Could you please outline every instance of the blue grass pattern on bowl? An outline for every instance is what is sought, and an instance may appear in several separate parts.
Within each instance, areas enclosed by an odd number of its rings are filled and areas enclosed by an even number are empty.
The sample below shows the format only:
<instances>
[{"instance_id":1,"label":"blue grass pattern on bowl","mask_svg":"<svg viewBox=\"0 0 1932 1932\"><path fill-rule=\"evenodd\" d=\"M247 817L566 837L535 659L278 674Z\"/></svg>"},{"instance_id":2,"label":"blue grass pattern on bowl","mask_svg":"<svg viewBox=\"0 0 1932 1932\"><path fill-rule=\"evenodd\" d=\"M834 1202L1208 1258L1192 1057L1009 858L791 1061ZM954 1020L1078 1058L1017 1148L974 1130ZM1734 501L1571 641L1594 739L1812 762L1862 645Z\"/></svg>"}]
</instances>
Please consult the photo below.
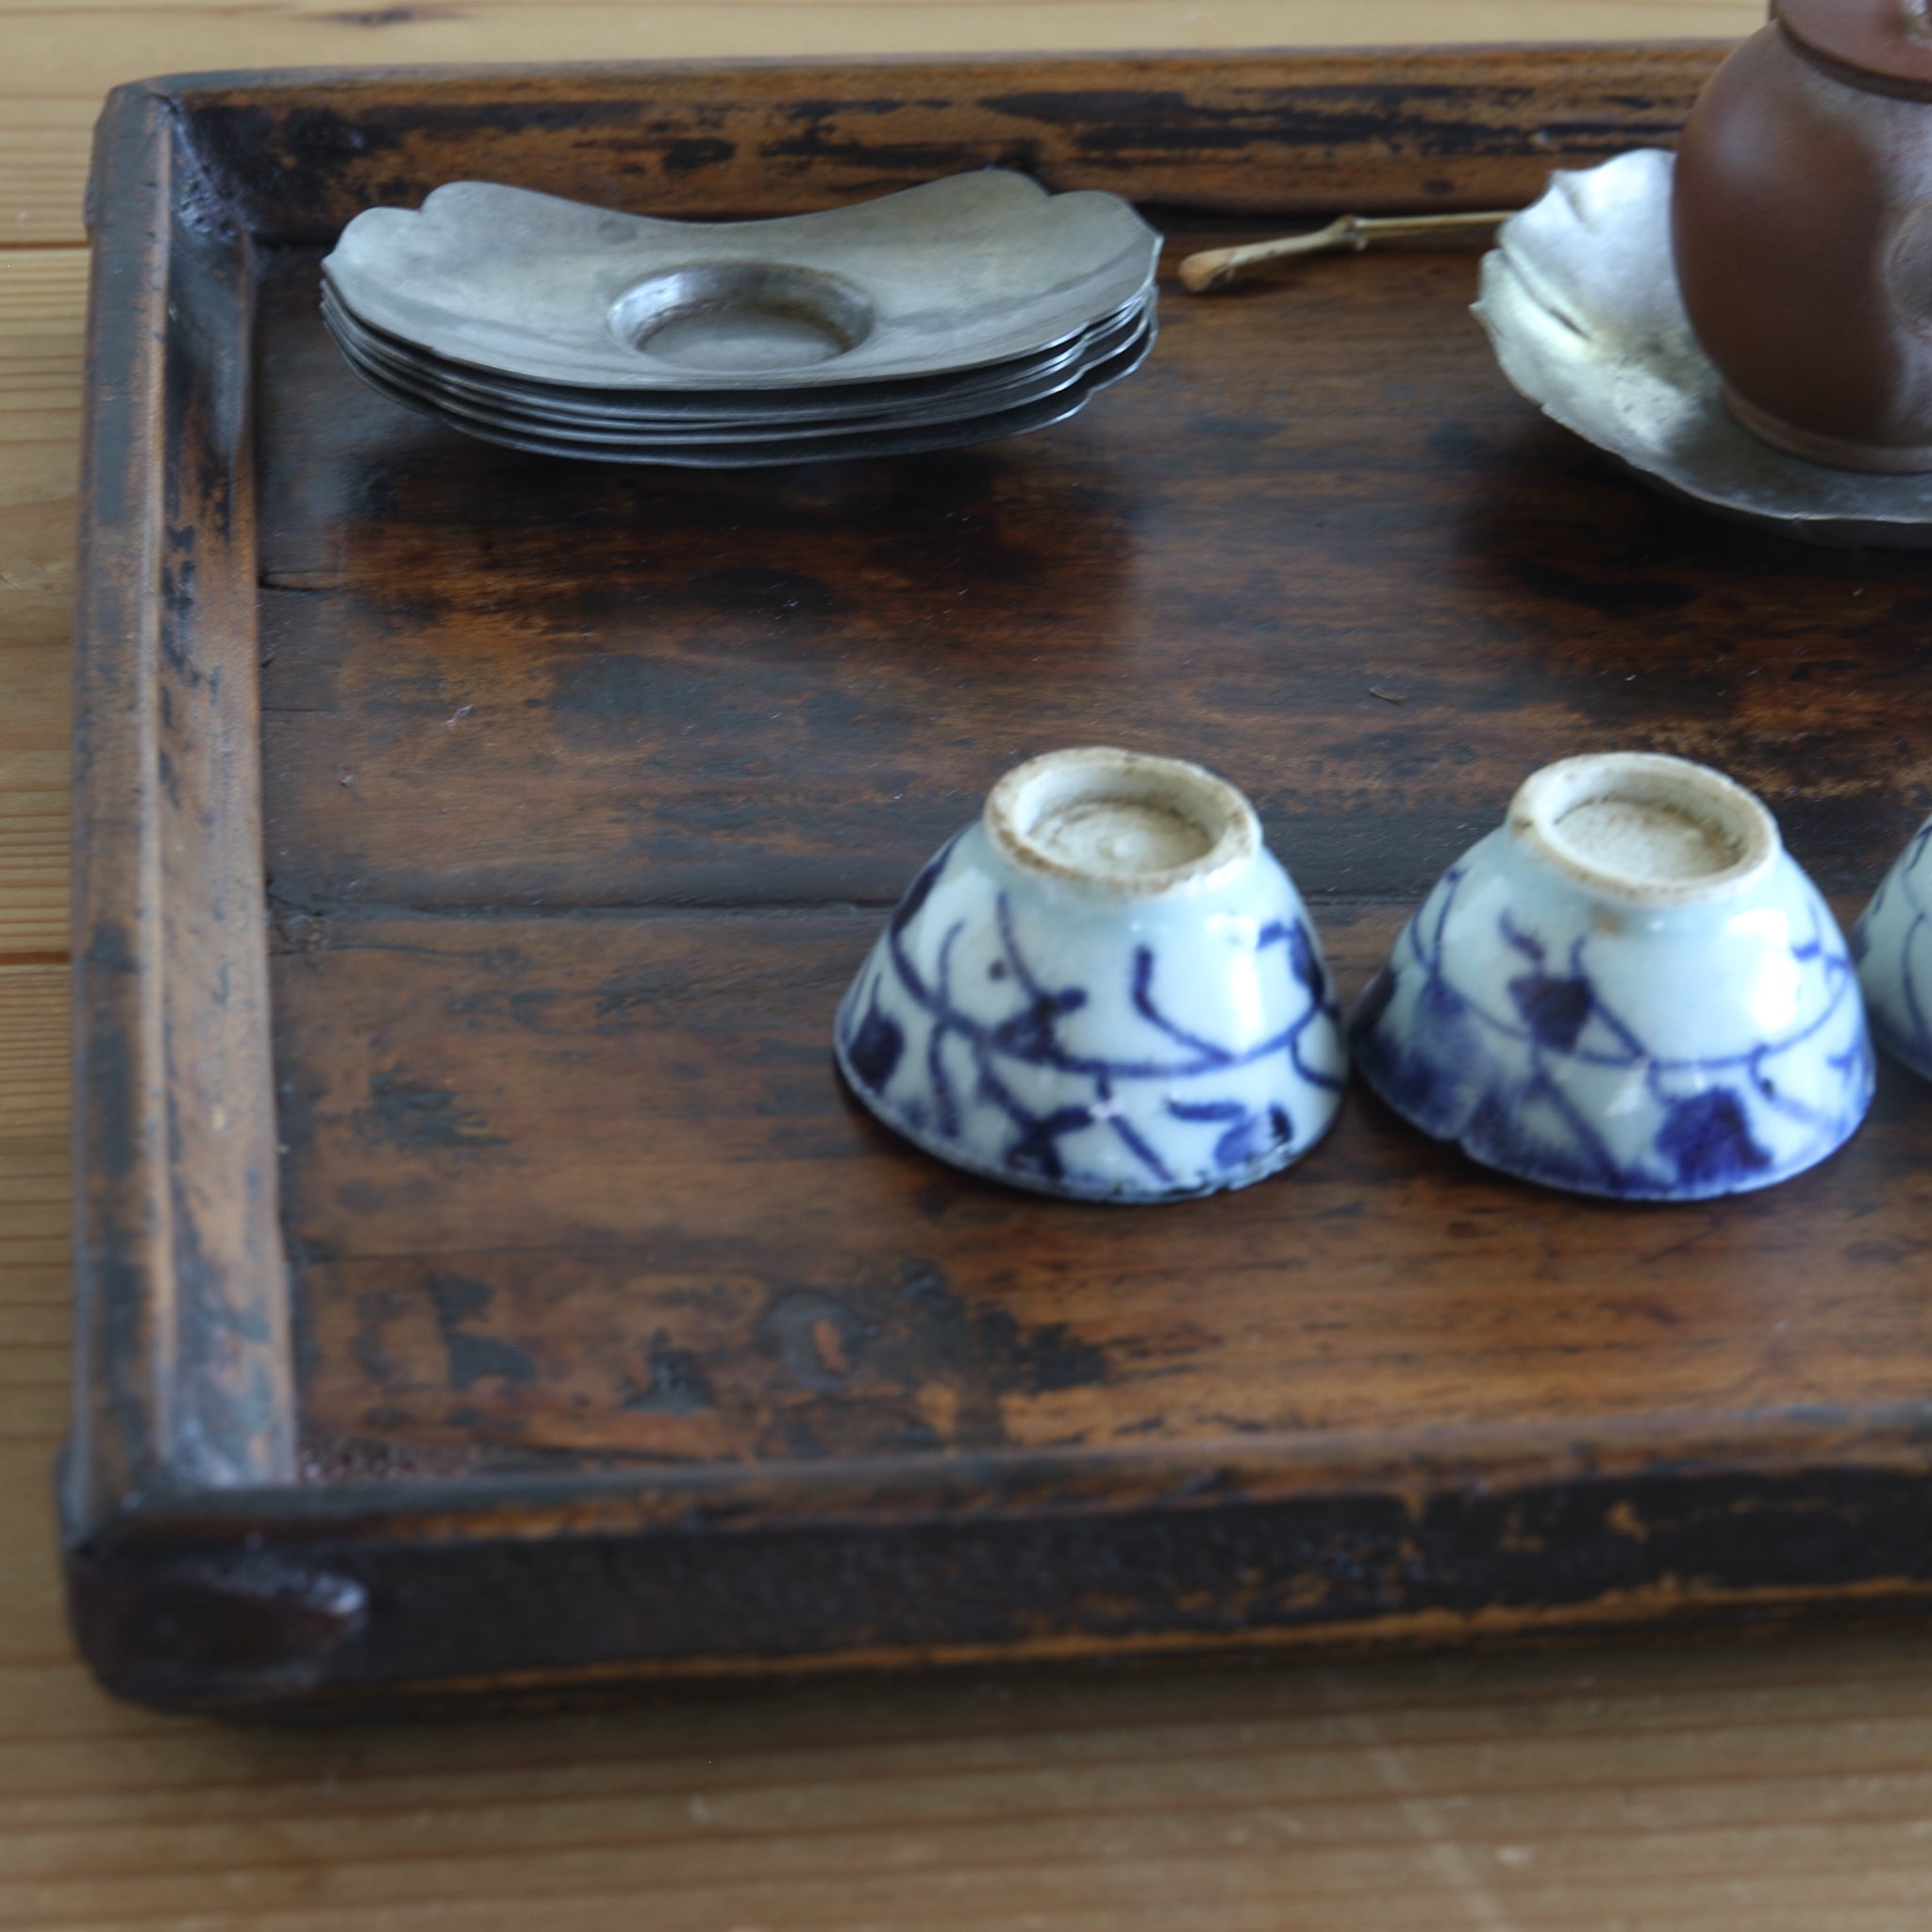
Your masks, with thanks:
<instances>
[{"instance_id":1,"label":"blue grass pattern on bowl","mask_svg":"<svg viewBox=\"0 0 1932 1932\"><path fill-rule=\"evenodd\" d=\"M1727 914L1708 932L1654 922L1638 936L1610 930L1584 901L1541 891L1498 831L1448 871L1405 929L1389 962L1365 992L1350 1024L1354 1061L1370 1084L1410 1122L1490 1166L1557 1189L1632 1201L1694 1200L1770 1186L1814 1165L1844 1143L1865 1117L1874 1086L1872 1054L1853 964L1827 908L1794 863L1779 853L1765 903ZM1771 1036L1753 1032L1747 1018L1755 989L1780 988L1796 1017ZM1756 983L1725 989L1721 945ZM1703 1032L1702 1048L1687 1051L1685 1036Z\"/></svg>"},{"instance_id":2,"label":"blue grass pattern on bowl","mask_svg":"<svg viewBox=\"0 0 1932 1932\"><path fill-rule=\"evenodd\" d=\"M1852 941L1874 1035L1889 1053L1921 1076L1932 1081L1932 820L1926 821L1907 845L1854 926Z\"/></svg>"},{"instance_id":3,"label":"blue grass pattern on bowl","mask_svg":"<svg viewBox=\"0 0 1932 1932\"><path fill-rule=\"evenodd\" d=\"M1331 1124L1346 1076L1339 1010L1318 944L1289 878L1263 851L1238 890L1205 906L1144 908L1130 922L1093 913L1005 870L976 824L954 839L915 878L842 1004L834 1036L839 1064L857 1093L887 1124L949 1162L1025 1189L1087 1199L1161 1201L1241 1187L1278 1171L1304 1153ZM1252 990L1231 1008L1222 989L1229 977Z\"/></svg>"}]
</instances>

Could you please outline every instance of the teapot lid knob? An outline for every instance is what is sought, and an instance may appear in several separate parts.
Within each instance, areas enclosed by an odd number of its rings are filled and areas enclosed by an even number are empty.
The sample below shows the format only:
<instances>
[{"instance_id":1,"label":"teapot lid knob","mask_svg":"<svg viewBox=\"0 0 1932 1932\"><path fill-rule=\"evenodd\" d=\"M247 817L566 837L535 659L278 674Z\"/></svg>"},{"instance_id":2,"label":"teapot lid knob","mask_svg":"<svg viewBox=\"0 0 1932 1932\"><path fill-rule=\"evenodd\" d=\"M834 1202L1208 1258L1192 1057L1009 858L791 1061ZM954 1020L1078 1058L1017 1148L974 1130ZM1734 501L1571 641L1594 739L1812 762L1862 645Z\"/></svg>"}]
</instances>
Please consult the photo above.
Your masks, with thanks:
<instances>
[{"instance_id":1,"label":"teapot lid knob","mask_svg":"<svg viewBox=\"0 0 1932 1932\"><path fill-rule=\"evenodd\" d=\"M1926 0L1772 0L1771 16L1803 50L1830 66L1849 70L1842 77L1856 84L1863 79L1891 84L1883 91L1932 95L1932 5Z\"/></svg>"}]
</instances>

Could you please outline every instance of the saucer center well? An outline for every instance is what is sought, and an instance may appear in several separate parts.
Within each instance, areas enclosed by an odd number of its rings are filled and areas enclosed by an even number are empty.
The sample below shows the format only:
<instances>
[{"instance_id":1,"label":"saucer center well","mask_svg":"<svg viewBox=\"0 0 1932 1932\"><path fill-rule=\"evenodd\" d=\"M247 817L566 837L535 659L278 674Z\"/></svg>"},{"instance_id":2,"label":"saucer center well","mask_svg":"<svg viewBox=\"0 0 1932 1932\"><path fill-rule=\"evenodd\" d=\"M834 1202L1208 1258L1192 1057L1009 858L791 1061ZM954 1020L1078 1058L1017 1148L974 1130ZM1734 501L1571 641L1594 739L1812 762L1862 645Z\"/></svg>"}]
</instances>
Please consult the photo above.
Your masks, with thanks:
<instances>
[{"instance_id":1,"label":"saucer center well","mask_svg":"<svg viewBox=\"0 0 1932 1932\"><path fill-rule=\"evenodd\" d=\"M841 357L864 341L874 328L874 307L860 290L830 275L785 264L741 261L692 265L660 273L633 287L612 306L609 325L620 343L659 361L719 374L748 374L808 367Z\"/></svg>"},{"instance_id":2,"label":"saucer center well","mask_svg":"<svg viewBox=\"0 0 1932 1932\"><path fill-rule=\"evenodd\" d=\"M1655 755L1609 754L1566 759L1533 775L1520 792L1510 819L1517 833L1565 872L1592 887L1633 900L1678 904L1727 890L1768 861L1776 849L1775 826L1760 802L1723 774L1686 760Z\"/></svg>"},{"instance_id":3,"label":"saucer center well","mask_svg":"<svg viewBox=\"0 0 1932 1932\"><path fill-rule=\"evenodd\" d=\"M1258 848L1258 829L1246 800L1224 781L1187 762L1102 748L1083 748L1046 755L1006 774L988 798L987 818L991 836L1009 859L1025 869L1118 892L1145 895L1198 881Z\"/></svg>"}]
</instances>

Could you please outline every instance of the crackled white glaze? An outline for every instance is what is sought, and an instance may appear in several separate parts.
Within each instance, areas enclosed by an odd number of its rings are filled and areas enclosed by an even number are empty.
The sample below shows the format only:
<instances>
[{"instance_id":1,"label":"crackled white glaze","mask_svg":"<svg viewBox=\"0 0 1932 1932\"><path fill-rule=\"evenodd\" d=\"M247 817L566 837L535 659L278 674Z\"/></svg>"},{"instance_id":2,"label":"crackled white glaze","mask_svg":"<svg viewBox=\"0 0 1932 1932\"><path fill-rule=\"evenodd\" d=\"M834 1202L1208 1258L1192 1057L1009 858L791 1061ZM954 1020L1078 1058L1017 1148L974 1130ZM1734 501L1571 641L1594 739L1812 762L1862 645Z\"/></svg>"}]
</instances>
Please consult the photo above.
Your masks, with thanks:
<instances>
[{"instance_id":1,"label":"crackled white glaze","mask_svg":"<svg viewBox=\"0 0 1932 1932\"><path fill-rule=\"evenodd\" d=\"M1196 766L1102 747L1050 754L1013 770L994 787L981 819L952 840L914 881L847 993L836 1024L837 1057L855 1092L881 1120L925 1150L970 1171L1041 1191L1116 1202L1170 1199L1249 1184L1293 1161L1327 1130L1339 1105L1346 1066L1339 1016L1317 941L1294 885L1265 846L1251 806L1232 786Z\"/></svg>"},{"instance_id":2,"label":"crackled white glaze","mask_svg":"<svg viewBox=\"0 0 1932 1932\"><path fill-rule=\"evenodd\" d=\"M1902 853L1854 927L1853 944L1874 1036L1894 1058L1925 1078L1932 1079L1932 820L1926 821Z\"/></svg>"},{"instance_id":3,"label":"crackled white glaze","mask_svg":"<svg viewBox=\"0 0 1932 1932\"><path fill-rule=\"evenodd\" d=\"M1634 1200L1690 1200L1769 1186L1822 1160L1856 1130L1870 1104L1874 1074L1862 999L1845 945L1824 900L1781 847L1774 819L1757 799L1722 774L1682 760L1632 753L1567 759L1532 775L1514 799L1507 821L1450 868L1411 920L1351 1022L1356 1065L1399 1113L1489 1165L1556 1188Z\"/></svg>"}]
</instances>

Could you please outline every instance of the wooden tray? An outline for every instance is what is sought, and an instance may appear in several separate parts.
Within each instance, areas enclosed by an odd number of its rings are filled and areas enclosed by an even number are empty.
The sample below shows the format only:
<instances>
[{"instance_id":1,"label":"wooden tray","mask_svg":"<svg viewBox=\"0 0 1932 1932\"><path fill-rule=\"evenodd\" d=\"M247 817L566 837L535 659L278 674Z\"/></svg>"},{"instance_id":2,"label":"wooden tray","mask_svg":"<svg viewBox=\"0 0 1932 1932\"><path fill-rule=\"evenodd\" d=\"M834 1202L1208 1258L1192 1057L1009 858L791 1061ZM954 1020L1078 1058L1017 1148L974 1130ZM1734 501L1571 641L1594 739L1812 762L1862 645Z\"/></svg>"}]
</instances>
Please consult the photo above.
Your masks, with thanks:
<instances>
[{"instance_id":1,"label":"wooden tray","mask_svg":"<svg viewBox=\"0 0 1932 1932\"><path fill-rule=\"evenodd\" d=\"M834 203L988 161L1134 195L1185 249L1334 212L1524 202L1550 169L1670 138L1715 55L1687 49L192 78L121 91L100 132L79 685L79 1405L62 1491L75 1624L104 1681L139 1699L253 1709L540 1692L641 1676L1387 1641L1919 1605L1932 1587L1932 1095L1889 1068L1874 1121L1841 1158L1771 1194L1669 1210L1590 1205L1498 1181L1425 1141L1357 1091L1332 1138L1291 1174L1230 1198L1137 1211L1051 1204L966 1179L892 1141L840 1089L826 1050L833 1004L898 890L1008 763L1059 743L1104 741L1200 758L1245 787L1312 904L1346 991L1361 986L1409 908L1536 763L1592 746L1658 747L1715 761L1769 798L1798 857L1852 911L1932 799L1932 599L1923 560L1808 551L1697 517L1644 491L1513 396L1471 320L1472 254L1371 253L1205 302L1169 291L1156 358L1073 424L1015 443L896 461L711 476L558 464L461 440L361 390L328 347L315 311L317 258L354 210L475 175L660 213L750 216Z\"/></svg>"}]
</instances>

